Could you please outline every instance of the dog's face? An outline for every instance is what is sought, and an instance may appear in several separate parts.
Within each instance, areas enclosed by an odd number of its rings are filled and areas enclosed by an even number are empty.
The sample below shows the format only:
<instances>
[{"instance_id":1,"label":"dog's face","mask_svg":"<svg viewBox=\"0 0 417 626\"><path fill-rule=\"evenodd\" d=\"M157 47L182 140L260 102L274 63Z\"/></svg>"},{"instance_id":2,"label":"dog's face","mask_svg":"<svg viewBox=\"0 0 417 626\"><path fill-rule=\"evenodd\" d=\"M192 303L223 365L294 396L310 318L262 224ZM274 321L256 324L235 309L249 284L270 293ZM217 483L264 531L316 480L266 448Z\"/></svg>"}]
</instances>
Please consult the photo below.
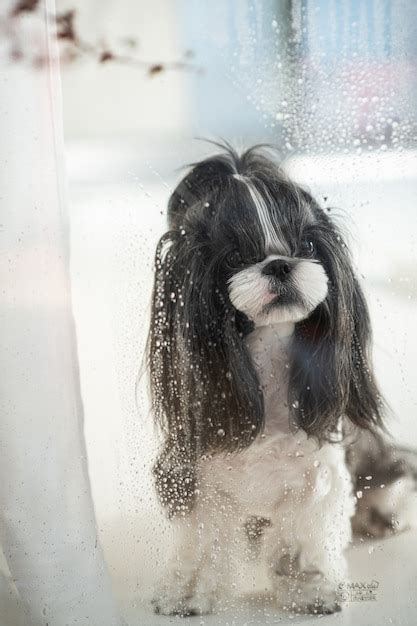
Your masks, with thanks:
<instances>
[{"instance_id":1,"label":"dog's face","mask_svg":"<svg viewBox=\"0 0 417 626\"><path fill-rule=\"evenodd\" d=\"M276 204L270 196L263 197L250 180L239 176L239 182L249 193L247 210L252 211L254 222L258 222L263 237L256 247L260 252L258 260L245 259L245 252L237 247L227 254L226 261L233 273L227 281L230 300L235 308L246 315L257 326L287 322L298 322L307 318L326 297L328 290L328 278L320 257L320 230L317 225L313 209L306 196L298 189L293 198L298 201L295 208L292 203L280 206L278 212ZM290 218L294 208L299 213L305 213L299 222ZM236 223L235 241L239 240L240 223ZM254 228L252 236L259 235L259 228Z\"/></svg>"},{"instance_id":2,"label":"dog's face","mask_svg":"<svg viewBox=\"0 0 417 626\"><path fill-rule=\"evenodd\" d=\"M196 202L193 208L185 217L182 224L183 231L190 244L202 257L201 270L213 284L213 288L226 295L235 309L243 314L257 326L287 322L299 322L306 319L326 298L331 264L337 263L337 249L331 255L322 253L333 246L328 240L329 221L325 219L323 212L308 193L291 181L279 169L266 173L264 161L252 175L230 174L226 184L211 191L204 202Z\"/></svg>"}]
</instances>

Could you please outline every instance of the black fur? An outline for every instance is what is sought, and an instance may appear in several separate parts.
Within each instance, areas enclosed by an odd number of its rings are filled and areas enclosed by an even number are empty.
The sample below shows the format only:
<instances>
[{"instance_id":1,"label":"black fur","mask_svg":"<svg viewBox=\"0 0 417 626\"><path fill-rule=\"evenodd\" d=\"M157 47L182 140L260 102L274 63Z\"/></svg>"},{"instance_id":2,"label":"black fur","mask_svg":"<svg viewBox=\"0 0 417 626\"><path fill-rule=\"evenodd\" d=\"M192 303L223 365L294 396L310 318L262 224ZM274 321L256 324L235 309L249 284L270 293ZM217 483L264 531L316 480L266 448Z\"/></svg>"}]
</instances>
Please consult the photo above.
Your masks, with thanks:
<instances>
[{"instance_id":1,"label":"black fur","mask_svg":"<svg viewBox=\"0 0 417 626\"><path fill-rule=\"evenodd\" d=\"M265 258L263 234L250 194L232 174L246 175L267 203L273 225L278 223L294 255L300 248L300 241L307 236L315 241L317 259L322 263L330 282L328 295L307 320L296 324L290 379L289 404L299 426L320 441L332 438L342 414L360 428L372 430L382 425L382 401L373 377L368 350L370 335L369 315L362 291L355 277L347 248L335 225L307 192L290 181L260 146L239 155L227 145L224 153L196 164L173 192L168 209L169 230L161 239L157 248L151 325L148 346L153 411L164 437L164 444L154 468L157 490L170 515L185 513L192 505L195 488L195 468L198 457L222 450L233 452L248 446L262 431L264 421L263 400L256 374L243 338L251 329L251 322L233 307L228 296L227 279L238 270L233 252L239 250L242 264L250 265Z\"/></svg>"}]
</instances>

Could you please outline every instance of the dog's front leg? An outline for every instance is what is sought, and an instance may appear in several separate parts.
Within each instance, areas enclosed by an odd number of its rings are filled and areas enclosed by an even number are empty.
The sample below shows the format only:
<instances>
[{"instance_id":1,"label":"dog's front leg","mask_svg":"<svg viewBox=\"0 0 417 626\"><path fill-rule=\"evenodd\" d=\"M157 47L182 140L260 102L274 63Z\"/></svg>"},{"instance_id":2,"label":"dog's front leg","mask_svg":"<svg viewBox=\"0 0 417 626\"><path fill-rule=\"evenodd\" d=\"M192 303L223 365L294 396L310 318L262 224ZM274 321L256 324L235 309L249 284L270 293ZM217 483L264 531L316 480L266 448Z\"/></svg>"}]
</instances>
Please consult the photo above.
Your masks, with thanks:
<instances>
[{"instance_id":1,"label":"dog's front leg","mask_svg":"<svg viewBox=\"0 0 417 626\"><path fill-rule=\"evenodd\" d=\"M346 468L343 464L327 462L321 464L305 473L305 483L303 487L291 490L280 503L267 538L267 564L279 604L289 610L302 613L332 613L341 609L340 598L338 591L340 583L346 580L347 567L344 552L351 538L350 522L354 507L351 491L351 482Z\"/></svg>"},{"instance_id":2,"label":"dog's front leg","mask_svg":"<svg viewBox=\"0 0 417 626\"><path fill-rule=\"evenodd\" d=\"M216 609L220 598L224 597L226 588L230 579L228 554L223 545L225 533L227 534L218 505L212 507L196 504L194 510L186 517L172 520L174 535L174 544L165 571L156 588L153 601L155 612L167 615L189 616L211 613Z\"/></svg>"},{"instance_id":3,"label":"dog's front leg","mask_svg":"<svg viewBox=\"0 0 417 626\"><path fill-rule=\"evenodd\" d=\"M342 553L335 554L337 561L328 558L328 550L333 552L334 548L329 546L321 552L315 551L314 555L294 546L286 546L275 552L273 559L270 563L270 574L278 603L283 609L299 613L327 614L341 610L340 598L338 592L338 585L345 575L345 559Z\"/></svg>"}]
</instances>

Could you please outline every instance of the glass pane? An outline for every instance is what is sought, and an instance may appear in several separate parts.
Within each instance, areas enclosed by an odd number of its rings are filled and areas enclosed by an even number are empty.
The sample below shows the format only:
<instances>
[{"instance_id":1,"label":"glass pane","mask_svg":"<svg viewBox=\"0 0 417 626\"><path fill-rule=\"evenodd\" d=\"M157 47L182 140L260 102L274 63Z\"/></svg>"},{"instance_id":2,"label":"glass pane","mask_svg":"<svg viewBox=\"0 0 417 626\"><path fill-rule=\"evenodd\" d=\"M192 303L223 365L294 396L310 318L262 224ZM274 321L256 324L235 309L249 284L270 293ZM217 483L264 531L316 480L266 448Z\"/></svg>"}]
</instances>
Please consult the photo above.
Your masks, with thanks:
<instances>
[{"instance_id":1,"label":"glass pane","mask_svg":"<svg viewBox=\"0 0 417 626\"><path fill-rule=\"evenodd\" d=\"M416 253L414 205L417 191L416 166L415 10L414 3L305 1L295 2L134 3L128 12L111 4L103 15L80 6L76 20L84 39L97 42L105 35L109 51L150 62L143 67L110 60L99 64L93 55L62 67L71 203L73 301L77 322L90 470L102 539L116 586L130 617L162 624L164 617L152 615L152 605L169 553L182 530L167 518L157 498L150 471L157 452L147 388L148 373L141 371L150 316L155 250L158 239L167 229L167 206L170 195L187 170L180 167L222 150L199 139L227 140L239 151L261 141L273 144L286 171L301 184L307 186L327 215L339 226L354 257L354 267L368 301L374 334L374 361L377 380L394 414L386 423L402 446L415 447L417 436L413 423L415 401L412 357L417 347L412 321L415 312L414 281ZM369 624L387 614L392 620L410 619L416 609L410 590L415 568L407 558L413 534L401 533L394 539L356 537L347 554L350 571L339 580L344 612L356 611L358 622ZM233 581L239 599L226 596L217 615L201 618L206 623L261 623L290 619L275 598L263 564L249 560L238 565ZM386 533L379 515L397 514L398 501L382 513L375 510L373 532ZM158 610L175 613L179 607L169 605L169 584L166 578L161 593L167 595ZM218 559L231 554L225 530ZM354 491L357 504L367 494L359 479ZM123 50L121 40L127 37L137 40L137 45ZM200 610L212 609L208 589ZM379 474L369 482L374 486L384 484ZM191 525L185 532L191 544L193 529ZM178 60L185 65L179 69L169 65ZM273 530L260 526L263 537ZM254 508L249 517L263 515Z\"/></svg>"},{"instance_id":2,"label":"glass pane","mask_svg":"<svg viewBox=\"0 0 417 626\"><path fill-rule=\"evenodd\" d=\"M69 214L72 309L75 321L88 466L98 531L116 596L128 624L166 624L175 616L197 615L198 624L283 624L304 621L303 614L329 614L328 623L354 618L360 624L411 623L416 615L414 550L417 513L417 430L414 423L417 339L415 328L417 247L415 206L417 194L417 4L409 0L211 0L106 1L57 0L57 42L60 54ZM0 62L36 82L46 60L37 51L39 19L54 25L50 3L11 1L0 21ZM0 590L15 591L11 559L3 545ZM27 96L20 81L14 90L20 106ZM192 165L219 154L224 156L192 170ZM241 155L256 144L267 144L245 158ZM11 120L4 112L0 118L5 133ZM392 437L383 434L379 413ZM378 437L367 434L375 422ZM27 157L22 172L33 170ZM153 398L148 390L153 371Z\"/></svg>"}]
</instances>

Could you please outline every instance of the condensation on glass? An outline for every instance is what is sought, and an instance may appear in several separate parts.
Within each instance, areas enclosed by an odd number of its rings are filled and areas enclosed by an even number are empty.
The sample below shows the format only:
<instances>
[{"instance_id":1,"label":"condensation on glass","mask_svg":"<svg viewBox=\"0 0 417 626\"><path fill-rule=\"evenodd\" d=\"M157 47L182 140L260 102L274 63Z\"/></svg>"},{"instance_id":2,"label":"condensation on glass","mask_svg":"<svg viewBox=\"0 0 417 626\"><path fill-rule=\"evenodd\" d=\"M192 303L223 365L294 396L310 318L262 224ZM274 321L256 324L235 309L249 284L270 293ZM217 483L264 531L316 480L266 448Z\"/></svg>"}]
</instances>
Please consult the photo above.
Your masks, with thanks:
<instances>
[{"instance_id":1,"label":"condensation on glass","mask_svg":"<svg viewBox=\"0 0 417 626\"><path fill-rule=\"evenodd\" d=\"M239 148L261 141L277 145L289 174L309 188L348 236L370 308L374 333L374 358L378 380L393 411L389 426L396 439L409 447L417 446L414 356L417 350L416 309L417 86L417 5L410 0L251 0L204 3L168 0L109 2L105 11L95 2L57 1L61 39L61 68L57 69L52 2L40 2L12 20L16 1L9 0L0 18L3 159L2 194L2 333L2 395L4 399L0 460L4 482L0 492L0 541L4 557L0 563L0 597L15 622L62 624L89 611L100 624L120 624L116 600L128 623L164 623L151 613L150 600L171 543L173 530L158 504L149 473L157 447L150 411L143 359L148 326L155 244L166 227L166 202L180 175L178 168L210 153L211 147L194 138L227 139ZM415 570L409 558L416 537L405 533L392 540L355 546L349 555L353 581L376 586L376 602L362 601L358 619L364 623L411 622L417 611L412 585ZM239 602L225 615L201 618L203 623L265 623L288 619L258 597ZM247 563L236 581L249 595L263 590L264 579ZM82 48L72 48L67 24L73 24ZM62 119L60 109L60 82L63 96Z\"/></svg>"}]
</instances>

